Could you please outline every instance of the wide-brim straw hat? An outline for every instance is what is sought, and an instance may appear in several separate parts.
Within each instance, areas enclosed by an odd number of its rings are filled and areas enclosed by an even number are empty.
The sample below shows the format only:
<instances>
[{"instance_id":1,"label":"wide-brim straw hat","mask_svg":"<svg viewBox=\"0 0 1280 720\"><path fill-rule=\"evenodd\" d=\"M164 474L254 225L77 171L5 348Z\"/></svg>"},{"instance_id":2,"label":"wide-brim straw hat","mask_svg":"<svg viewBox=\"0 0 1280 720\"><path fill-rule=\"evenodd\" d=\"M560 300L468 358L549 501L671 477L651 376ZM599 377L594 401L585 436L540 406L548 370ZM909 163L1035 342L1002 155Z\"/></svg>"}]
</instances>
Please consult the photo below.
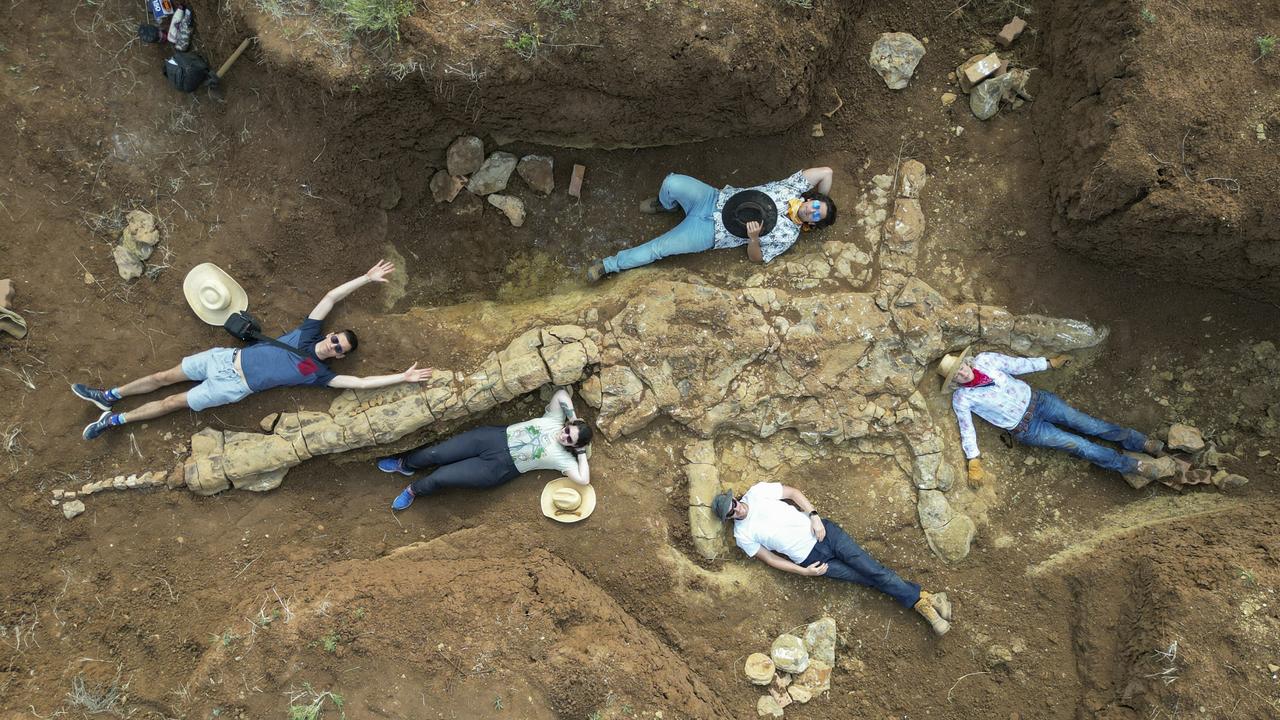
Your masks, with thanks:
<instances>
[{"instance_id":1,"label":"wide-brim straw hat","mask_svg":"<svg viewBox=\"0 0 1280 720\"><path fill-rule=\"evenodd\" d=\"M187 302L198 317L210 325L222 326L232 314L246 310L248 306L247 294L236 281L220 268L212 263L203 263L191 269L184 279L183 289Z\"/></svg>"},{"instance_id":2,"label":"wide-brim straw hat","mask_svg":"<svg viewBox=\"0 0 1280 720\"><path fill-rule=\"evenodd\" d=\"M947 354L940 360L936 371L943 379L941 387L941 391L946 392L955 389L954 380L956 373L971 353L972 345L965 348L960 354Z\"/></svg>"},{"instance_id":3,"label":"wide-brim straw hat","mask_svg":"<svg viewBox=\"0 0 1280 720\"><path fill-rule=\"evenodd\" d=\"M568 523L578 522L591 515L596 505L596 497L595 488L591 485L581 485L566 477L562 477L548 483L543 489L540 500L542 512L548 517L559 522Z\"/></svg>"}]
</instances>

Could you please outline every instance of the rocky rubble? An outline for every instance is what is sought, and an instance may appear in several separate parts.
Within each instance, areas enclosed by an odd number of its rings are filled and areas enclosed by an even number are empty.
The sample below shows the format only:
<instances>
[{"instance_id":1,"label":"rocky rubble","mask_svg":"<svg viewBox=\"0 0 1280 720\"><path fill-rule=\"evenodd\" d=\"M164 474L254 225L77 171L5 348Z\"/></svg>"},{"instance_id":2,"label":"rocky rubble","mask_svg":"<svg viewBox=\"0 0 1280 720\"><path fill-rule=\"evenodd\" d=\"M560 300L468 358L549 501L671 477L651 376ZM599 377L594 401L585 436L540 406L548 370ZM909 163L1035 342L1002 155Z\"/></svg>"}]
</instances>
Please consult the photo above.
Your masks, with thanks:
<instances>
[{"instance_id":1,"label":"rocky rubble","mask_svg":"<svg viewBox=\"0 0 1280 720\"><path fill-rule=\"evenodd\" d=\"M140 277L144 272L146 260L152 255L154 248L160 241L159 229L155 217L144 210L133 210L126 217L126 226L122 231L119 244L113 249L113 258L117 266L120 277L127 281Z\"/></svg>"},{"instance_id":2,"label":"rocky rubble","mask_svg":"<svg viewBox=\"0 0 1280 720\"><path fill-rule=\"evenodd\" d=\"M784 708L794 703L804 704L817 696L830 690L832 669L835 665L835 649L837 642L837 626L831 617L823 617L807 626L803 638L787 633L779 635L772 644L770 654L753 653L745 660L744 673L751 684L766 687L766 693L757 700L757 714L761 717L784 718Z\"/></svg>"}]
</instances>

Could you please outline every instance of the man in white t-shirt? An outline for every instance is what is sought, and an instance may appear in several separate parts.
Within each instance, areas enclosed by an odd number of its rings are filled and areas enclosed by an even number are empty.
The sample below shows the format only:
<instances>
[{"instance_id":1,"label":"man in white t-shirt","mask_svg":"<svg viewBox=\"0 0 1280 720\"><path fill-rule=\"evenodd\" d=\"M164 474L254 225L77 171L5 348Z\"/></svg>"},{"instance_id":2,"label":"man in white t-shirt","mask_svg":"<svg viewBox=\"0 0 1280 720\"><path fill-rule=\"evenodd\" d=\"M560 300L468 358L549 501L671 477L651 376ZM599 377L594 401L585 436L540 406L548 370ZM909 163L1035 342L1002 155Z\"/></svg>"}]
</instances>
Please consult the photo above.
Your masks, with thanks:
<instances>
[{"instance_id":1,"label":"man in white t-shirt","mask_svg":"<svg viewBox=\"0 0 1280 720\"><path fill-rule=\"evenodd\" d=\"M777 483L756 483L738 500L728 491L714 497L712 508L718 518L734 520L735 543L747 554L775 568L800 575L827 577L872 587L891 596L903 607L911 608L927 619L938 636L950 630L951 606L945 593L927 593L917 584L906 581L871 557L836 523L821 517L800 490Z\"/></svg>"}]
</instances>

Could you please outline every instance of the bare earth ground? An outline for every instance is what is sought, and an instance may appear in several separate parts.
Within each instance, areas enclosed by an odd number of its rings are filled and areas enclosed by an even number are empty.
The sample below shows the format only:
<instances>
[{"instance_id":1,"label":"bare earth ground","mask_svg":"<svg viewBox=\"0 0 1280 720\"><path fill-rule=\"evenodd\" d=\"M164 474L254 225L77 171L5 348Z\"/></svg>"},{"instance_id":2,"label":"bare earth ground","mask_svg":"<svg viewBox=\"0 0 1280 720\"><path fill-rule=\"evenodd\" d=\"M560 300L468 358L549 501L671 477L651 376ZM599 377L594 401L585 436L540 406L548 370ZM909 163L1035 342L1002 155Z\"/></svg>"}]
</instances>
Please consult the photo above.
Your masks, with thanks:
<instances>
[{"instance_id":1,"label":"bare earth ground","mask_svg":"<svg viewBox=\"0 0 1280 720\"><path fill-rule=\"evenodd\" d=\"M1 14L0 276L12 276L32 333L26 341L0 340L4 555L0 563L0 712L6 717L84 716L70 693L78 679L124 690L110 709L128 717L280 717L303 685L343 694L349 717L753 717L756 694L740 677L741 660L780 632L829 612L845 640L830 695L786 712L793 717L1275 718L1280 692L1268 663L1280 663L1276 478L1280 442L1266 420L1280 366L1255 344L1277 340L1273 308L1178 282L1158 283L1061 253L1048 233L1054 213L1027 109L984 123L939 102L949 71L999 25L930 1L868 8L829 55L810 113L789 132L643 150L607 151L511 145L555 156L558 191L545 201L522 189L531 217L519 230L479 203L435 206L425 184L459 126L424 115L416 137L404 119L378 121L376 93L320 93L246 57L227 84L227 103L173 94L158 73L159 54L129 41L142 9L124 1L66 6L29 0ZM1238 493L1134 491L1117 478L1041 450L1003 450L993 431L979 434L996 481L975 498L989 508L973 554L950 568L931 555L916 524L909 483L892 467L826 446L808 464L753 471L799 487L887 564L958 601L956 629L937 641L917 619L868 591L779 574L735 556L705 567L691 561L678 456L688 432L664 422L623 441L599 443L592 461L603 504L581 527L554 526L536 511L537 475L485 494L446 493L395 517L386 507L399 486L366 464L314 461L293 471L280 490L200 498L183 491L103 494L70 523L49 505L47 488L169 460L182 439L204 424L247 429L273 409L326 406L328 392L280 389L201 417L180 414L87 444L77 434L93 413L66 388L73 381L113 384L225 340L193 319L180 298L184 270L209 259L230 270L250 292L251 307L275 329L301 318L322 293L395 250L409 273L402 298L364 291L339 310L335 322L361 329L363 351L340 366L343 373L383 373L418 362L457 368L491 349L468 346L463 326L406 338L387 309L587 291L576 278L588 261L661 231L669 221L632 210L673 169L739 187L824 163L837 169L836 201L849 210L875 174L891 171L899 157L917 157L931 170L924 277L946 295L1105 324L1113 334L1102 350L1070 370L1033 379L1092 412L1150 430L1181 419L1229 439L1251 484ZM109 229L131 207L146 207L165 222L156 278L122 284L110 262ZM876 34L894 28L929 38L929 53L908 90L891 94L863 64ZM714 283L741 282L757 269L729 251L667 261L645 272L700 275ZM200 14L212 56L234 44L239 19L211 8ZM590 167L581 204L562 194L573 162ZM537 397L516 401L486 419L499 423L538 412ZM855 239L863 231L846 221L823 239ZM1031 67L1041 46L1032 34L1018 47ZM393 180L403 197L390 211L379 204ZM770 448L795 438L719 440Z\"/></svg>"}]
</instances>

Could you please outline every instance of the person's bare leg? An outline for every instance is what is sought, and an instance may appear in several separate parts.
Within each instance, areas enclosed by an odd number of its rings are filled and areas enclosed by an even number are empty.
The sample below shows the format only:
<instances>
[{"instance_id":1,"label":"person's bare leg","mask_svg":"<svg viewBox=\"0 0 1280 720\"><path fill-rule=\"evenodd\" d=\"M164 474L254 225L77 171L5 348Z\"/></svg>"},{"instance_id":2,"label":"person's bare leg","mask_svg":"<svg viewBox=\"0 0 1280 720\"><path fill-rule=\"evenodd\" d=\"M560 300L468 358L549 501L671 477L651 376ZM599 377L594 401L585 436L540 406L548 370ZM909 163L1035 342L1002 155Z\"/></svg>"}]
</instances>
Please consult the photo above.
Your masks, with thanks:
<instances>
[{"instance_id":1,"label":"person's bare leg","mask_svg":"<svg viewBox=\"0 0 1280 720\"><path fill-rule=\"evenodd\" d=\"M187 392L168 396L162 399L146 403L136 409L120 414L124 423L134 423L159 417L180 410L188 408L187 399Z\"/></svg>"},{"instance_id":2,"label":"person's bare leg","mask_svg":"<svg viewBox=\"0 0 1280 720\"><path fill-rule=\"evenodd\" d=\"M151 374L118 387L116 391L122 397L146 394L169 385L192 381L185 375L180 364L170 369ZM138 413L156 403L148 403L137 410L129 412L130 420ZM172 398L167 398L157 402L162 403ZM181 396L185 399L185 393ZM172 412L171 409L164 412Z\"/></svg>"}]
</instances>

